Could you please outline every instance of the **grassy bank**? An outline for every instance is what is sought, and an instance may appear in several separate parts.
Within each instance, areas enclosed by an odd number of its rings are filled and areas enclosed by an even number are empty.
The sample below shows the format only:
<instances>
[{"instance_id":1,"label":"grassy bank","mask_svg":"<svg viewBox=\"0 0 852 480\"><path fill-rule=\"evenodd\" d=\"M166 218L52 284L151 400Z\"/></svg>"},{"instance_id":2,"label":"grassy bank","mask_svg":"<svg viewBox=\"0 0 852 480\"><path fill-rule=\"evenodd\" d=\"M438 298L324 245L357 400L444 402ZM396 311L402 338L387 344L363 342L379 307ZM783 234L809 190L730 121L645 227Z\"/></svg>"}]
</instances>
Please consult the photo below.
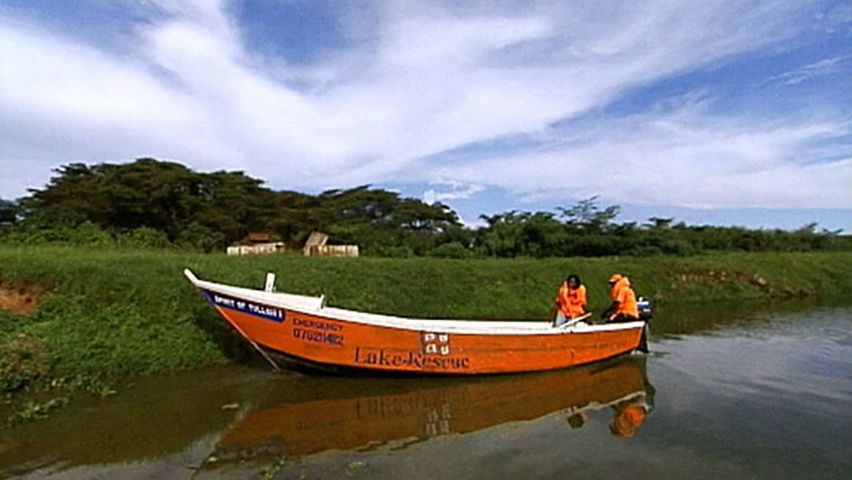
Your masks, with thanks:
<instances>
[{"instance_id":1,"label":"grassy bank","mask_svg":"<svg viewBox=\"0 0 852 480\"><path fill-rule=\"evenodd\" d=\"M188 265L203 279L259 288L267 271L277 272L279 291L326 295L330 305L369 311L427 317L507 318L548 319L556 286L567 273L577 272L588 286L592 309L599 311L607 304L606 277L617 271L632 277L638 293L663 302L699 302L722 299L852 294L852 253L734 254L680 258L674 257L527 260L360 259L307 258L296 256L232 257L159 251L93 250L66 248L0 248L0 287L7 292L28 292L38 306L26 314L0 310L0 387L7 391L17 390L37 379L54 383L111 374L148 373L229 362L243 350L240 342L182 278L180 271Z\"/></svg>"}]
</instances>

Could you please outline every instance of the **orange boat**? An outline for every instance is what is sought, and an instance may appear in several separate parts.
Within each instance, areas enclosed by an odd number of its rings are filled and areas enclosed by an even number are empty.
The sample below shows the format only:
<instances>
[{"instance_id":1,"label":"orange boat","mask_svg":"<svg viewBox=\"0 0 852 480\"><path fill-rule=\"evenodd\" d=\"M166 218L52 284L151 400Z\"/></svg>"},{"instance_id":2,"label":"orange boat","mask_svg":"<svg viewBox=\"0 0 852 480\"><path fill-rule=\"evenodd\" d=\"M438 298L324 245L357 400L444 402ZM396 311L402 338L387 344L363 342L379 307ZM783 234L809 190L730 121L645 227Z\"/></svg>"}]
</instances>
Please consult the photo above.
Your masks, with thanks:
<instances>
[{"instance_id":1,"label":"orange boat","mask_svg":"<svg viewBox=\"0 0 852 480\"><path fill-rule=\"evenodd\" d=\"M587 324L578 318L556 328L551 322L433 320L405 318L326 307L324 298L273 292L274 275L268 274L266 290L247 289L200 280L187 268L184 273L187 278L228 322L274 364L265 352L272 351L291 359L317 366L352 368L386 372L467 375L551 370L595 362L646 348L646 323L642 321L597 325Z\"/></svg>"}]
</instances>

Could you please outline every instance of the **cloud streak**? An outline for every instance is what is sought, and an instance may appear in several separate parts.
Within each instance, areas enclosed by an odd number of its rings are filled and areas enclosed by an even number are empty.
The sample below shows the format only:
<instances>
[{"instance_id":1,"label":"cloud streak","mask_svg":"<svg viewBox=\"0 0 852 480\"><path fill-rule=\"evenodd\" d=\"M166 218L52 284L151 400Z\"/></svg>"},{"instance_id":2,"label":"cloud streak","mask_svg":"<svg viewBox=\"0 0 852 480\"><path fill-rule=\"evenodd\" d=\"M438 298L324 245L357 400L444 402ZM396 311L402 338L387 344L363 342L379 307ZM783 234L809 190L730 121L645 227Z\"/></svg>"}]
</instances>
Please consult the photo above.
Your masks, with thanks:
<instances>
[{"instance_id":1,"label":"cloud streak","mask_svg":"<svg viewBox=\"0 0 852 480\"><path fill-rule=\"evenodd\" d=\"M556 198L571 190L583 195L611 190L614 200L632 199L651 204L718 206L773 205L797 202L797 206L850 205L849 195L839 190L836 179L849 175L848 159L800 167L791 156L805 154L820 140L849 132L837 121L778 123L680 113L647 113L626 118L604 117L582 132L554 129L555 122L583 117L636 88L793 38L810 2L724 0L709 2L614 2L604 9L596 2L472 3L463 7L452 3L395 2L371 4L369 12L341 9L341 22L356 40L308 65L290 65L285 59L265 57L251 46L225 3L198 0L181 2L146 2L160 9L133 31L134 44L118 53L105 44L92 44L16 17L0 19L0 129L0 160L7 168L0 178L0 195L21 194L24 186L11 171L41 171L69 161L122 161L145 155L180 160L202 169L238 168L269 180L277 188L313 189L370 183L436 182L449 179L476 186L475 190L434 191L435 200L466 198L488 185L504 187L526 197ZM524 152L482 152L453 165L456 150L513 136L531 138L538 144ZM674 174L680 175L680 185L670 185Z\"/></svg>"},{"instance_id":2,"label":"cloud streak","mask_svg":"<svg viewBox=\"0 0 852 480\"><path fill-rule=\"evenodd\" d=\"M852 123L841 121L779 121L748 119L706 113L713 101L705 99L695 102L687 98L685 103L660 110L619 118L599 118L543 135L535 146L513 153L467 158L456 165L436 165L431 171L463 181L477 181L499 186L530 202L569 200L601 194L609 201L638 205L668 205L695 208L734 208L744 206L766 208L848 208L852 205L852 144L835 145L832 141L852 136Z\"/></svg>"},{"instance_id":3,"label":"cloud streak","mask_svg":"<svg viewBox=\"0 0 852 480\"><path fill-rule=\"evenodd\" d=\"M850 64L852 64L852 54L844 55L834 56L810 63L796 69L791 70L770 78L764 83L779 82L788 85L796 85L813 79L819 77L836 74L846 70L850 70Z\"/></svg>"}]
</instances>

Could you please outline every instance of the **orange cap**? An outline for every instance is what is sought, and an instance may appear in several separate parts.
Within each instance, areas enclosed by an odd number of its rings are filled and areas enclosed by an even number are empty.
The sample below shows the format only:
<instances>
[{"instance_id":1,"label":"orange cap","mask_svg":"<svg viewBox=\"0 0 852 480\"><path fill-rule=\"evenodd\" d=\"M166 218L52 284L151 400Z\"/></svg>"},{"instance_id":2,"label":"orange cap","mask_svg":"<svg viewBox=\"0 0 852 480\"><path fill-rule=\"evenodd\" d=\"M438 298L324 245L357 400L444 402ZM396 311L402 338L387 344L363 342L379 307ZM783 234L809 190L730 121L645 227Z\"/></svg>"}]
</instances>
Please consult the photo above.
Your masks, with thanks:
<instances>
[{"instance_id":1,"label":"orange cap","mask_svg":"<svg viewBox=\"0 0 852 480\"><path fill-rule=\"evenodd\" d=\"M615 283L619 281L623 278L622 275L618 274L614 274L610 277L609 282L610 283Z\"/></svg>"}]
</instances>

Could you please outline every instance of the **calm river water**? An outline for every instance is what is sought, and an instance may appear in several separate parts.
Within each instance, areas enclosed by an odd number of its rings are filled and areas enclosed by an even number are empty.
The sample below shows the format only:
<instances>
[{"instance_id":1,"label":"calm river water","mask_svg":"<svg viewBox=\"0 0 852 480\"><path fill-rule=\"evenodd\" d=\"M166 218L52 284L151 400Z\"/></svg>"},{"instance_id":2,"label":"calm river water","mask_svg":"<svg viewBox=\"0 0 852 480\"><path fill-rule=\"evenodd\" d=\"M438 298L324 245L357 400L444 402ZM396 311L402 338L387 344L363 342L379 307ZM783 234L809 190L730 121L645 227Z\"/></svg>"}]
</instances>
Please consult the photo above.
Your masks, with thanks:
<instances>
[{"instance_id":1,"label":"calm river water","mask_svg":"<svg viewBox=\"0 0 852 480\"><path fill-rule=\"evenodd\" d=\"M664 478L751 479L852 478L852 306L798 303L769 306L750 305L699 312L689 309L659 309L649 356L630 356L613 362L550 373L474 378L344 378L270 373L261 368L234 367L139 379L119 386L119 394L104 399L78 398L51 418L0 432L0 477L77 479L102 478L350 478L377 479L458 478L509 479L554 478Z\"/></svg>"}]
</instances>

